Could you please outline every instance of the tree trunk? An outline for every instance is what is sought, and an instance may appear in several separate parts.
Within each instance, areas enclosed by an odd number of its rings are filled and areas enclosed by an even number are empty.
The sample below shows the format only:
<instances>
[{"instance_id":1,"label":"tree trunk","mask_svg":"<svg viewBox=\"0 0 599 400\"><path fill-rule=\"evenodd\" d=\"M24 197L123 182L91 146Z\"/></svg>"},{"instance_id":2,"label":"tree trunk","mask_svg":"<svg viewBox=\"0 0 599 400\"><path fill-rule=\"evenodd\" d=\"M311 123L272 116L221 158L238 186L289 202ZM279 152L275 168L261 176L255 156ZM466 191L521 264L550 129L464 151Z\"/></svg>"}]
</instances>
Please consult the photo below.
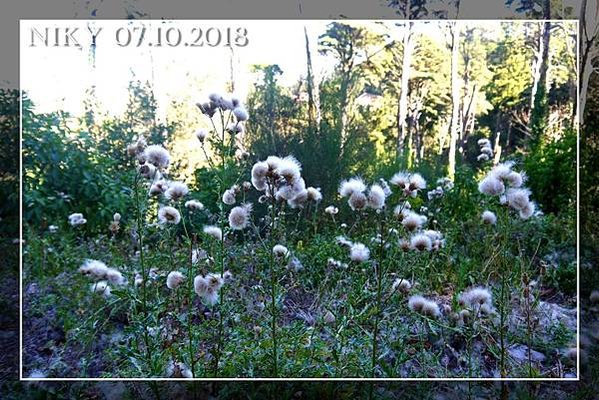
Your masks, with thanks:
<instances>
[{"instance_id":1,"label":"tree trunk","mask_svg":"<svg viewBox=\"0 0 599 400\"><path fill-rule=\"evenodd\" d=\"M584 125L584 112L586 104L589 81L594 69L592 62L597 53L596 39L599 33L598 27L599 7L599 2L597 2L593 16L587 14L587 0L582 0L580 15L580 44L581 48L579 53L580 55L580 87L578 111L578 118L580 125Z\"/></svg>"},{"instance_id":2,"label":"tree trunk","mask_svg":"<svg viewBox=\"0 0 599 400\"><path fill-rule=\"evenodd\" d=\"M404 144L407 132L407 117L409 82L410 71L411 67L412 47L411 39L412 31L412 22L408 21L407 20L403 40L403 47L401 79L401 89L398 107L398 131L397 154L398 159L403 154Z\"/></svg>"},{"instance_id":3,"label":"tree trunk","mask_svg":"<svg viewBox=\"0 0 599 400\"><path fill-rule=\"evenodd\" d=\"M550 0L544 0L543 5L543 15L546 20L542 25L542 30L539 45L539 49L537 63L531 96L530 129L532 136L533 145L539 143L547 124L548 107L547 104L547 75L549 52L550 38L551 22L547 21L551 16L550 9Z\"/></svg>"},{"instance_id":4,"label":"tree trunk","mask_svg":"<svg viewBox=\"0 0 599 400\"><path fill-rule=\"evenodd\" d=\"M451 61L452 114L451 120L450 135L448 169L448 177L453 180L455 176L456 160L456 154L457 140L459 136L460 123L459 118L460 90L458 79L458 64L460 25L460 21L455 21L451 29L452 40L451 45L452 56Z\"/></svg>"},{"instance_id":5,"label":"tree trunk","mask_svg":"<svg viewBox=\"0 0 599 400\"><path fill-rule=\"evenodd\" d=\"M308 122L311 129L315 132L319 131L320 121L319 99L314 75L311 55L307 30L308 29L304 26L307 66L307 75L306 79L307 83L308 105Z\"/></svg>"},{"instance_id":6,"label":"tree trunk","mask_svg":"<svg viewBox=\"0 0 599 400\"><path fill-rule=\"evenodd\" d=\"M535 56L535 60L533 63L533 85L532 83L530 102L529 101L530 115L533 112L535 104L535 100L538 89L538 86L540 81L541 67L544 50L544 39L543 41L544 33L544 23L540 30L538 41L538 45L537 50Z\"/></svg>"}]
</instances>

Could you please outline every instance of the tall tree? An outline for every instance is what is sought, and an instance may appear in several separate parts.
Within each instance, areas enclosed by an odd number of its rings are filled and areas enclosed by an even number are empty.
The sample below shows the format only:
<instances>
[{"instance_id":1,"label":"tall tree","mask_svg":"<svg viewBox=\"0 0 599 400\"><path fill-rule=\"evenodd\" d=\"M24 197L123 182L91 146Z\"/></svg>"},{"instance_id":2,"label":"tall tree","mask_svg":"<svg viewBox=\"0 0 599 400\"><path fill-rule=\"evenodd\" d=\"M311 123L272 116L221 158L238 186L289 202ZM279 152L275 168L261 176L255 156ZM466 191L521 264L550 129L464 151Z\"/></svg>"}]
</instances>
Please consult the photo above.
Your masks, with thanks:
<instances>
[{"instance_id":1,"label":"tall tree","mask_svg":"<svg viewBox=\"0 0 599 400\"><path fill-rule=\"evenodd\" d=\"M319 37L319 50L321 54L330 55L336 58L335 75L333 79L338 81L338 90L337 94L338 104L335 108L334 125L336 130L343 140L347 135L347 128L350 106L356 92L360 90L359 81L363 74L371 53L381 52L381 43L384 42L384 37L356 24L349 24L334 22L328 25L326 32Z\"/></svg>"},{"instance_id":2,"label":"tall tree","mask_svg":"<svg viewBox=\"0 0 599 400\"><path fill-rule=\"evenodd\" d=\"M450 138L448 160L448 166L447 170L449 178L453 180L455 176L456 160L456 155L457 141L460 134L461 125L459 116L460 96L461 89L458 77L458 70L459 66L458 62L459 58L459 39L461 26L461 22L456 20L450 24L451 46L451 81L452 103L452 109L450 131Z\"/></svg>"},{"instance_id":3,"label":"tall tree","mask_svg":"<svg viewBox=\"0 0 599 400\"><path fill-rule=\"evenodd\" d=\"M584 113L586 105L589 81L592 74L598 72L595 65L599 59L599 46L597 46L597 42L599 35L599 2L596 0L591 0L591 4L588 4L588 0L582 0L579 23L580 35L579 44L580 42L580 84L578 116L581 126L584 122L585 115Z\"/></svg>"},{"instance_id":4,"label":"tall tree","mask_svg":"<svg viewBox=\"0 0 599 400\"><path fill-rule=\"evenodd\" d=\"M547 73L549 61L549 50L552 25L550 21L551 17L551 0L506 0L508 6L516 5L516 11L537 18L541 17L544 21L539 26L537 43L535 50L535 58L533 64L533 80L530 98L529 117L529 129L530 135L533 145L539 142L546 128L549 110L547 100Z\"/></svg>"},{"instance_id":5,"label":"tall tree","mask_svg":"<svg viewBox=\"0 0 599 400\"><path fill-rule=\"evenodd\" d=\"M406 19L402 38L402 46L403 52L402 54L401 83L398 102L397 123L398 133L396 151L398 158L402 156L408 128L407 118L408 114L408 98L409 86L412 58L412 54L414 49L413 42L413 24L412 19L419 19L428 14L426 7L426 1L420 0L391 0L388 5L396 10L396 13Z\"/></svg>"}]
</instances>

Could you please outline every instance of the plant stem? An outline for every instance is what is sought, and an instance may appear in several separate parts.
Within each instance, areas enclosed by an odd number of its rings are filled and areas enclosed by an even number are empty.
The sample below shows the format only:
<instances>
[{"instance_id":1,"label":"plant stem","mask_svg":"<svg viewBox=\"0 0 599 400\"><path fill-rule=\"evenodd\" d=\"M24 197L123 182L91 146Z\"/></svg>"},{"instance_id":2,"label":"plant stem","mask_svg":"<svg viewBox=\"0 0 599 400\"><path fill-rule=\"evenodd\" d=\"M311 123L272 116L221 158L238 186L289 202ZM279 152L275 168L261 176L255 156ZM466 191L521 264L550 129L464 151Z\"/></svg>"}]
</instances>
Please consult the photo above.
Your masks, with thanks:
<instances>
[{"instance_id":1,"label":"plant stem","mask_svg":"<svg viewBox=\"0 0 599 400\"><path fill-rule=\"evenodd\" d=\"M379 232L380 236L379 255L376 266L376 300L375 319L373 335L372 350L371 376L373 379L376 375L378 340L378 334L382 301L382 289L383 267L385 240L383 240L384 228L385 227L383 215L381 212L381 217L379 220Z\"/></svg>"},{"instance_id":2,"label":"plant stem","mask_svg":"<svg viewBox=\"0 0 599 400\"><path fill-rule=\"evenodd\" d=\"M148 277L146 273L144 258L143 229L143 218L140 205L139 192L139 174L136 174L134 182L135 202L137 222L137 231L140 256L140 266L142 273L142 313L144 322L143 324L144 332L143 337L146 350L146 356L148 365L151 371L153 370L152 361L149 343L149 336L147 326L148 313L147 306L147 292L146 285Z\"/></svg>"},{"instance_id":3,"label":"plant stem","mask_svg":"<svg viewBox=\"0 0 599 400\"><path fill-rule=\"evenodd\" d=\"M276 286L277 282L275 261L272 249L269 249L270 282L271 286L271 327L273 346L273 377L278 377L278 347L276 330L277 326L277 317L276 294L277 296ZM271 206L271 237L273 244L275 241L275 227L276 207L274 193L271 197L273 200Z\"/></svg>"}]
</instances>

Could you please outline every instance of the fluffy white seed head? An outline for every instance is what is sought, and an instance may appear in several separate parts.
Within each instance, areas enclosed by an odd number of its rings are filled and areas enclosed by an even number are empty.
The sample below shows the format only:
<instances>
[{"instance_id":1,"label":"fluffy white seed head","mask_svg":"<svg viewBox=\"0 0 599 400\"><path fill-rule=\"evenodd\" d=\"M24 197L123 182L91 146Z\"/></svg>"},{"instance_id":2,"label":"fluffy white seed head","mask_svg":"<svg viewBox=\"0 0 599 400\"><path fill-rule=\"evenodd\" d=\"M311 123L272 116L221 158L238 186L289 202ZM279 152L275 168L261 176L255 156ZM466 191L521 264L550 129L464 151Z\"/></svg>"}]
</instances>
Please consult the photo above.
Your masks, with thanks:
<instances>
[{"instance_id":1,"label":"fluffy white seed head","mask_svg":"<svg viewBox=\"0 0 599 400\"><path fill-rule=\"evenodd\" d=\"M332 205L325 208L325 213L329 214L330 215L336 215L339 211L340 210L336 207Z\"/></svg>"},{"instance_id":2,"label":"fluffy white seed head","mask_svg":"<svg viewBox=\"0 0 599 400\"><path fill-rule=\"evenodd\" d=\"M426 188L426 182L422 175L418 173L414 173L410 175L409 182L409 187L410 191L417 191Z\"/></svg>"},{"instance_id":3,"label":"fluffy white seed head","mask_svg":"<svg viewBox=\"0 0 599 400\"><path fill-rule=\"evenodd\" d=\"M200 211L204 209L204 205L200 202L197 200L193 199L185 202L185 206L188 210L193 211Z\"/></svg>"},{"instance_id":4,"label":"fluffy white seed head","mask_svg":"<svg viewBox=\"0 0 599 400\"><path fill-rule=\"evenodd\" d=\"M490 140L486 138L482 138L477 141L477 144L482 147L489 146L491 145Z\"/></svg>"},{"instance_id":5,"label":"fluffy white seed head","mask_svg":"<svg viewBox=\"0 0 599 400\"><path fill-rule=\"evenodd\" d=\"M502 180L507 179L508 175L512 172L512 166L515 164L512 162L505 162L497 165L490 171L489 176L493 176L498 179Z\"/></svg>"},{"instance_id":6,"label":"fluffy white seed head","mask_svg":"<svg viewBox=\"0 0 599 400\"><path fill-rule=\"evenodd\" d=\"M195 293L199 296L204 296L209 287L207 279L200 275L199 275L194 278L194 289Z\"/></svg>"},{"instance_id":7,"label":"fluffy white seed head","mask_svg":"<svg viewBox=\"0 0 599 400\"><path fill-rule=\"evenodd\" d=\"M167 275L167 279L166 284L169 289L176 289L180 284L184 282L185 278L183 274L181 272L177 271L172 271Z\"/></svg>"},{"instance_id":8,"label":"fluffy white seed head","mask_svg":"<svg viewBox=\"0 0 599 400\"><path fill-rule=\"evenodd\" d=\"M295 209L299 208L303 208L308 201L309 197L309 193L307 189L302 189L304 190L299 191L295 196L288 200L287 201L288 205L292 208Z\"/></svg>"},{"instance_id":9,"label":"fluffy white seed head","mask_svg":"<svg viewBox=\"0 0 599 400\"><path fill-rule=\"evenodd\" d=\"M116 212L113 216L113 221L118 222L120 222L121 218L121 214L117 213Z\"/></svg>"},{"instance_id":10,"label":"fluffy white seed head","mask_svg":"<svg viewBox=\"0 0 599 400\"><path fill-rule=\"evenodd\" d=\"M109 282L115 285L123 285L127 282L126 281L124 277L121 273L121 272L113 268L108 268L106 272L105 277Z\"/></svg>"},{"instance_id":11,"label":"fluffy white seed head","mask_svg":"<svg viewBox=\"0 0 599 400\"><path fill-rule=\"evenodd\" d=\"M534 202L530 201L520 210L519 211L519 215L521 219L527 219L534 215L536 208L536 206Z\"/></svg>"},{"instance_id":12,"label":"fluffy white seed head","mask_svg":"<svg viewBox=\"0 0 599 400\"><path fill-rule=\"evenodd\" d=\"M409 298L408 305L409 309L413 311L429 317L435 318L440 316L440 310L438 305L434 302L423 297L419 295L414 295Z\"/></svg>"},{"instance_id":13,"label":"fluffy white seed head","mask_svg":"<svg viewBox=\"0 0 599 400\"><path fill-rule=\"evenodd\" d=\"M392 288L393 292L397 290L403 292L408 292L411 288L412 286L409 280L402 278L397 278L393 283Z\"/></svg>"},{"instance_id":14,"label":"fluffy white seed head","mask_svg":"<svg viewBox=\"0 0 599 400\"><path fill-rule=\"evenodd\" d=\"M284 246L280 244L278 244L273 247L272 252L273 250L273 255L278 258L284 258L288 257L290 253L288 249Z\"/></svg>"},{"instance_id":15,"label":"fluffy white seed head","mask_svg":"<svg viewBox=\"0 0 599 400\"><path fill-rule=\"evenodd\" d=\"M411 209L410 203L406 202L402 203L404 204L399 204L395 207L393 211L393 215L399 220L401 221L411 213L410 209Z\"/></svg>"},{"instance_id":16,"label":"fluffy white seed head","mask_svg":"<svg viewBox=\"0 0 599 400\"><path fill-rule=\"evenodd\" d=\"M244 107L240 106L237 107L232 110L235 117L236 117L238 121L247 121L249 117L249 115L247 111Z\"/></svg>"},{"instance_id":17,"label":"fluffy white seed head","mask_svg":"<svg viewBox=\"0 0 599 400\"><path fill-rule=\"evenodd\" d=\"M248 225L250 220L250 214L253 206L249 203L239 206L235 207L230 211L229 218L229 224L232 230L241 230L245 229Z\"/></svg>"},{"instance_id":18,"label":"fluffy white seed head","mask_svg":"<svg viewBox=\"0 0 599 400\"><path fill-rule=\"evenodd\" d=\"M365 194L361 192L355 191L350 196L348 200L348 203L351 209L355 211L364 209L367 205L368 203L368 199Z\"/></svg>"},{"instance_id":19,"label":"fluffy white seed head","mask_svg":"<svg viewBox=\"0 0 599 400\"><path fill-rule=\"evenodd\" d=\"M202 129L198 129L195 133L196 138L202 143L204 143L208 136L208 132L206 129L200 128Z\"/></svg>"},{"instance_id":20,"label":"fluffy white seed head","mask_svg":"<svg viewBox=\"0 0 599 400\"><path fill-rule=\"evenodd\" d=\"M253 166L251 172L252 178L261 179L265 179L267 174L269 170L269 164L265 161L257 161Z\"/></svg>"},{"instance_id":21,"label":"fluffy white seed head","mask_svg":"<svg viewBox=\"0 0 599 400\"><path fill-rule=\"evenodd\" d=\"M373 184L370 188L368 196L368 205L370 208L378 210L383 208L385 204L386 197L384 189L378 184Z\"/></svg>"},{"instance_id":22,"label":"fluffy white seed head","mask_svg":"<svg viewBox=\"0 0 599 400\"><path fill-rule=\"evenodd\" d=\"M77 226L85 224L87 221L83 216L81 213L74 213L68 216L69 225L73 226Z\"/></svg>"},{"instance_id":23,"label":"fluffy white seed head","mask_svg":"<svg viewBox=\"0 0 599 400\"><path fill-rule=\"evenodd\" d=\"M496 217L495 213L492 212L488 210L485 210L482 214L482 219L483 223L491 225L495 225L497 221L497 217Z\"/></svg>"},{"instance_id":24,"label":"fluffy white seed head","mask_svg":"<svg viewBox=\"0 0 599 400\"><path fill-rule=\"evenodd\" d=\"M460 294L458 299L460 304L466 307L471 308L477 308L481 306L479 305L485 304L492 305L492 294L488 289L480 287L475 287Z\"/></svg>"},{"instance_id":25,"label":"fluffy white seed head","mask_svg":"<svg viewBox=\"0 0 599 400\"><path fill-rule=\"evenodd\" d=\"M419 295L414 295L409 298L408 302L408 306L411 311L416 312L421 312L426 301L427 301L423 296Z\"/></svg>"},{"instance_id":26,"label":"fluffy white seed head","mask_svg":"<svg viewBox=\"0 0 599 400\"><path fill-rule=\"evenodd\" d=\"M322 194L320 190L320 188L309 187L305 190L307 191L307 196L308 200L313 202L318 203L322 200Z\"/></svg>"},{"instance_id":27,"label":"fluffy white seed head","mask_svg":"<svg viewBox=\"0 0 599 400\"><path fill-rule=\"evenodd\" d=\"M523 188L510 188L506 193L507 204L511 207L519 211L525 209L530 203L530 190Z\"/></svg>"},{"instance_id":28,"label":"fluffy white seed head","mask_svg":"<svg viewBox=\"0 0 599 400\"><path fill-rule=\"evenodd\" d=\"M410 244L411 248L420 251L431 251L432 249L432 241L430 237L428 235L424 234L415 234L410 240Z\"/></svg>"},{"instance_id":29,"label":"fluffy white seed head","mask_svg":"<svg viewBox=\"0 0 599 400\"><path fill-rule=\"evenodd\" d=\"M179 212L176 208L169 206L164 206L159 209L158 213L158 217L159 223L164 224L168 223L173 224L178 224L181 220L181 216Z\"/></svg>"},{"instance_id":30,"label":"fluffy white seed head","mask_svg":"<svg viewBox=\"0 0 599 400\"><path fill-rule=\"evenodd\" d=\"M515 188L520 188L523 184L525 180L526 176L522 173L514 171L511 171L506 177L506 181L509 186Z\"/></svg>"},{"instance_id":31,"label":"fluffy white seed head","mask_svg":"<svg viewBox=\"0 0 599 400\"><path fill-rule=\"evenodd\" d=\"M105 297L109 297L111 294L111 289L107 281L99 281L92 284L91 284L90 288L92 293L95 293L103 295Z\"/></svg>"},{"instance_id":32,"label":"fluffy white seed head","mask_svg":"<svg viewBox=\"0 0 599 400\"><path fill-rule=\"evenodd\" d=\"M402 220L402 224L407 230L412 231L416 230L421 228L423 224L427 222L427 217L416 213L411 211L407 211L404 216Z\"/></svg>"},{"instance_id":33,"label":"fluffy white seed head","mask_svg":"<svg viewBox=\"0 0 599 400\"><path fill-rule=\"evenodd\" d=\"M223 203L228 204L226 205L231 205L235 204L236 200L236 196L234 191L230 189L228 189L223 193L222 198Z\"/></svg>"},{"instance_id":34,"label":"fluffy white seed head","mask_svg":"<svg viewBox=\"0 0 599 400\"><path fill-rule=\"evenodd\" d=\"M339 187L339 194L343 197L349 197L356 193L362 194L366 189L366 185L362 179L358 177L354 177L347 180L342 181Z\"/></svg>"},{"instance_id":35,"label":"fluffy white seed head","mask_svg":"<svg viewBox=\"0 0 599 400\"><path fill-rule=\"evenodd\" d=\"M167 366L166 371L166 376L172 378L192 378L193 374L191 370L187 367L187 365L181 362L174 362L172 359Z\"/></svg>"},{"instance_id":36,"label":"fluffy white seed head","mask_svg":"<svg viewBox=\"0 0 599 400\"><path fill-rule=\"evenodd\" d=\"M202 298L202 299L206 305L212 306L219 302L219 295L218 291L212 289L208 289Z\"/></svg>"},{"instance_id":37,"label":"fluffy white seed head","mask_svg":"<svg viewBox=\"0 0 599 400\"><path fill-rule=\"evenodd\" d=\"M269 155L265 161L267 165L269 170L274 171L278 169L282 161L280 157L271 155L270 157Z\"/></svg>"},{"instance_id":38,"label":"fluffy white seed head","mask_svg":"<svg viewBox=\"0 0 599 400\"><path fill-rule=\"evenodd\" d=\"M182 198L188 194L189 190L186 184L182 182L171 182L168 188L165 192L165 197L170 200L177 201Z\"/></svg>"},{"instance_id":39,"label":"fluffy white seed head","mask_svg":"<svg viewBox=\"0 0 599 400\"><path fill-rule=\"evenodd\" d=\"M350 249L350 259L355 262L364 262L368 260L370 256L370 251L364 244L360 243L352 243Z\"/></svg>"},{"instance_id":40,"label":"fluffy white seed head","mask_svg":"<svg viewBox=\"0 0 599 400\"><path fill-rule=\"evenodd\" d=\"M404 171L400 171L393 175L391 179L390 178L390 183L401 188L402 190L409 186L410 180L410 175L409 173Z\"/></svg>"},{"instance_id":41,"label":"fluffy white seed head","mask_svg":"<svg viewBox=\"0 0 599 400\"><path fill-rule=\"evenodd\" d=\"M295 157L291 156L287 156L279 161L276 171L279 175L285 178L287 182L293 184L297 180L301 179L301 165Z\"/></svg>"},{"instance_id":42,"label":"fluffy white seed head","mask_svg":"<svg viewBox=\"0 0 599 400\"><path fill-rule=\"evenodd\" d=\"M493 175L489 175L482 180L479 184L478 188L481 193L492 196L496 196L502 194L505 190L505 186L503 182L497 177Z\"/></svg>"},{"instance_id":43,"label":"fluffy white seed head","mask_svg":"<svg viewBox=\"0 0 599 400\"><path fill-rule=\"evenodd\" d=\"M224 275L222 276L219 274L211 273L205 276L205 278L208 285L208 289L211 290L218 291L224 284Z\"/></svg>"},{"instance_id":44,"label":"fluffy white seed head","mask_svg":"<svg viewBox=\"0 0 599 400\"><path fill-rule=\"evenodd\" d=\"M211 306L217 303L219 299L219 295L218 292L220 288L224 283L224 279L220 275L216 274L209 274L204 277L199 275L194 278L194 290L201 298L204 303Z\"/></svg>"},{"instance_id":45,"label":"fluffy white seed head","mask_svg":"<svg viewBox=\"0 0 599 400\"><path fill-rule=\"evenodd\" d=\"M251 178L251 182L254 187L259 191L263 191L267 189L267 182L266 178L257 178L253 176Z\"/></svg>"},{"instance_id":46,"label":"fluffy white seed head","mask_svg":"<svg viewBox=\"0 0 599 400\"><path fill-rule=\"evenodd\" d=\"M493 155L493 151L491 147L489 146L485 146L480 149L481 153L488 156L488 157L492 157Z\"/></svg>"},{"instance_id":47,"label":"fluffy white seed head","mask_svg":"<svg viewBox=\"0 0 599 400\"><path fill-rule=\"evenodd\" d=\"M210 236L219 241L223 241L223 236L222 231L219 227L211 225L208 225L203 227L203 232L209 236Z\"/></svg>"},{"instance_id":48,"label":"fluffy white seed head","mask_svg":"<svg viewBox=\"0 0 599 400\"><path fill-rule=\"evenodd\" d=\"M88 259L80 266L79 271L80 273L88 275L92 275L96 277L101 279L105 277L108 270L106 264L98 260Z\"/></svg>"},{"instance_id":49,"label":"fluffy white seed head","mask_svg":"<svg viewBox=\"0 0 599 400\"><path fill-rule=\"evenodd\" d=\"M432 318L436 318L440 317L441 313L438 304L432 301L428 300L423 304L423 306L421 312L424 315Z\"/></svg>"},{"instance_id":50,"label":"fluffy white seed head","mask_svg":"<svg viewBox=\"0 0 599 400\"><path fill-rule=\"evenodd\" d=\"M151 186L149 192L149 194L153 196L157 196L162 194L165 193L168 188L169 184L170 183L163 179L162 179L155 181Z\"/></svg>"},{"instance_id":51,"label":"fluffy white seed head","mask_svg":"<svg viewBox=\"0 0 599 400\"><path fill-rule=\"evenodd\" d=\"M148 162L145 163L139 166L138 170L140 174L144 177L148 179L154 179L158 173L159 173L157 168L152 164Z\"/></svg>"},{"instance_id":52,"label":"fluffy white seed head","mask_svg":"<svg viewBox=\"0 0 599 400\"><path fill-rule=\"evenodd\" d=\"M145 149L143 154L145 161L153 165L160 170L167 168L170 162L170 155L166 149L159 145L150 145Z\"/></svg>"}]
</instances>

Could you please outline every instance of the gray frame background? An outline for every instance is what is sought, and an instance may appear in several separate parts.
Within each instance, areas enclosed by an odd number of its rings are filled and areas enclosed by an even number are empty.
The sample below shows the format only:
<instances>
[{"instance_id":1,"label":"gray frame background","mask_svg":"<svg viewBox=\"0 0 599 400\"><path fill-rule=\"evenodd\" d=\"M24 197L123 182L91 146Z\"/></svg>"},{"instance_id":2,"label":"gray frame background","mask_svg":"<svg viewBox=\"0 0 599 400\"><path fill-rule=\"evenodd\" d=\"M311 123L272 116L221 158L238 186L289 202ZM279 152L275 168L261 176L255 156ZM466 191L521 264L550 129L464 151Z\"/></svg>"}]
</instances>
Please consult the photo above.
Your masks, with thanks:
<instances>
[{"instance_id":1,"label":"gray frame background","mask_svg":"<svg viewBox=\"0 0 599 400\"><path fill-rule=\"evenodd\" d=\"M0 58L0 90L18 90L19 78L19 19L301 19L396 19L406 17L389 7L389 3L406 4L409 0L217 0L11 0L4 0L0 5L0 37L2 52ZM95 395L101 398L158 398L162 392L162 398L205 398L225 393L238 393L246 396L292 398L354 398L364 385L370 384L307 382L249 383L176 383L112 382L32 383L18 382L18 354L19 350L18 325L19 303L18 266L0 260L1 275L0 284L1 301L10 308L2 310L0 321L0 398L25 398L31 395L53 396L67 398ZM409 398L462 398L476 384L480 396L505 399L525 397L554 398L596 398L599 388L599 374L588 366L583 368L581 382L540 383L514 382L467 383L461 382L376 382L375 394L392 397L405 396ZM508 7L505 0L461 0L469 5L456 12L456 0L423 0L436 11L419 17L426 19L543 19L542 12L532 15L518 12L516 5ZM597 313L588 303L588 296L592 289L585 284L597 280L597 248L581 252L581 270L580 274L581 322L583 328L597 324ZM599 12L599 0L552 0L551 19L592 19L596 22ZM591 116L599 113L599 91L594 69L579 65L582 91L579 96L587 98L586 115ZM582 126L580 131L581 161L591 163L595 156L585 149L591 140L597 142L597 134ZM599 172L593 171L593 176L581 177L580 194L596 192L596 184L584 186L586 182L599 182ZM583 32L581 23L581 49L597 47L597 32ZM582 209L595 211L587 196L582 195L581 200L581 224L596 213L586 214ZM18 229L0 232L0 245L10 244L18 234ZM3 142L14 135L15 130L2 124L1 130ZM2 156L18 158L18 145L13 153ZM2 104L0 118L11 105ZM585 243L585 230L581 229L581 243ZM581 15L581 7L586 7L591 11ZM521 0L541 3L547 0ZM19 172L4 170L3 175ZM2 222L10 215L0 215ZM582 160L582 153L590 158ZM590 221L592 227L597 221ZM8 199L0 199L3 204Z\"/></svg>"}]
</instances>

